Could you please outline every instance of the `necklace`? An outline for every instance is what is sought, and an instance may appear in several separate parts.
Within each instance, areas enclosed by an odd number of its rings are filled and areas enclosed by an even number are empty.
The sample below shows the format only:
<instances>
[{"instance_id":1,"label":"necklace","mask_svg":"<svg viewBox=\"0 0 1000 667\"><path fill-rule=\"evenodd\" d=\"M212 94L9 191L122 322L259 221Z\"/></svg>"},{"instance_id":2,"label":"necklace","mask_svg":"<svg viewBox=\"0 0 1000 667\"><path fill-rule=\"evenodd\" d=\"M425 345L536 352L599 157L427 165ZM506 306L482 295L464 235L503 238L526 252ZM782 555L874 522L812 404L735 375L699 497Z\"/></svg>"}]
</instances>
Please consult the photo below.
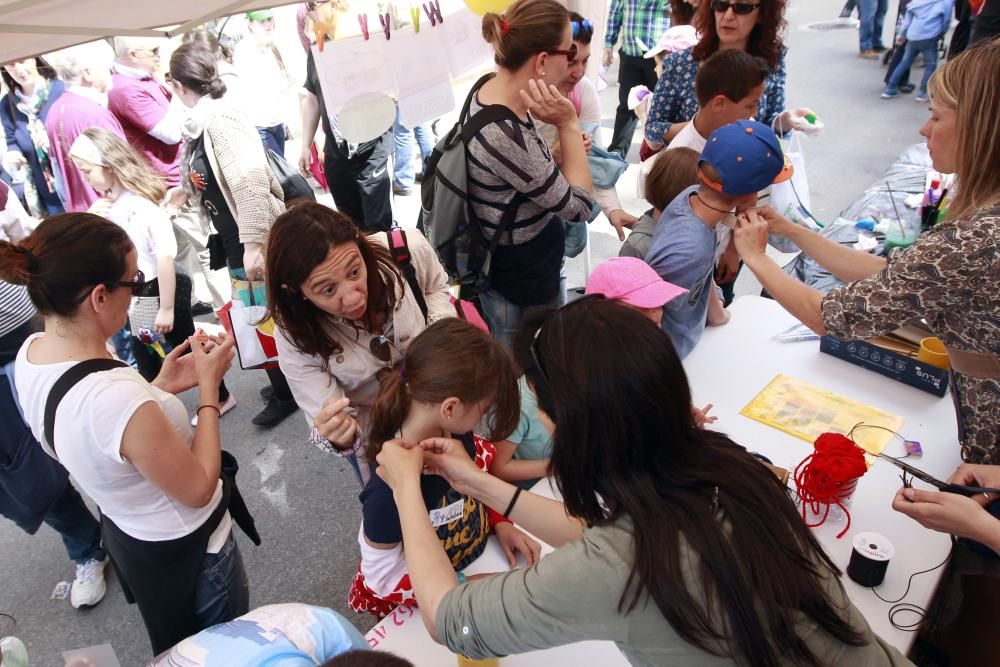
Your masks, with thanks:
<instances>
[{"instance_id":1,"label":"necklace","mask_svg":"<svg viewBox=\"0 0 1000 667\"><path fill-rule=\"evenodd\" d=\"M714 211L721 213L730 214L734 213L734 209L728 209L726 210L717 208L709 204L702 199L698 193L693 194L697 200L704 206Z\"/></svg>"}]
</instances>

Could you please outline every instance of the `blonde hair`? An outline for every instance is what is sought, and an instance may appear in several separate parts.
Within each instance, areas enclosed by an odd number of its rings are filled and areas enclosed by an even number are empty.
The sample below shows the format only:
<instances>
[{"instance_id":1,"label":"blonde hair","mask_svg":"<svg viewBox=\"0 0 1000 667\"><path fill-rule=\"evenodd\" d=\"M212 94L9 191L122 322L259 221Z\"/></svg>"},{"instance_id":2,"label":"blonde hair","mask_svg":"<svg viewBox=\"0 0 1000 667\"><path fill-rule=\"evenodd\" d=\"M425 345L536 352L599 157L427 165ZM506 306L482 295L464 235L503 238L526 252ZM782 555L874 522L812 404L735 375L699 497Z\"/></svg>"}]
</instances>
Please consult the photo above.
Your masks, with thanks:
<instances>
[{"instance_id":1,"label":"blonde hair","mask_svg":"<svg viewBox=\"0 0 1000 667\"><path fill-rule=\"evenodd\" d=\"M965 218L1000 201L1000 126L993 117L1000 105L1000 38L965 51L936 71L930 80L929 91L934 101L956 111L956 157L958 181L955 195L948 207L948 219Z\"/></svg>"},{"instance_id":2,"label":"blonde hair","mask_svg":"<svg viewBox=\"0 0 1000 667\"><path fill-rule=\"evenodd\" d=\"M81 133L92 141L99 151L107 167L111 170L126 189L149 200L158 205L163 201L166 191L163 177L156 173L146 159L127 143L109 130L101 128L90 128Z\"/></svg>"},{"instance_id":3,"label":"blonde hair","mask_svg":"<svg viewBox=\"0 0 1000 667\"><path fill-rule=\"evenodd\" d=\"M545 51L559 49L570 20L568 10L556 0L515 0L502 15L491 12L484 14L482 22L482 36L494 48L496 65L510 70L517 70L534 55Z\"/></svg>"}]
</instances>

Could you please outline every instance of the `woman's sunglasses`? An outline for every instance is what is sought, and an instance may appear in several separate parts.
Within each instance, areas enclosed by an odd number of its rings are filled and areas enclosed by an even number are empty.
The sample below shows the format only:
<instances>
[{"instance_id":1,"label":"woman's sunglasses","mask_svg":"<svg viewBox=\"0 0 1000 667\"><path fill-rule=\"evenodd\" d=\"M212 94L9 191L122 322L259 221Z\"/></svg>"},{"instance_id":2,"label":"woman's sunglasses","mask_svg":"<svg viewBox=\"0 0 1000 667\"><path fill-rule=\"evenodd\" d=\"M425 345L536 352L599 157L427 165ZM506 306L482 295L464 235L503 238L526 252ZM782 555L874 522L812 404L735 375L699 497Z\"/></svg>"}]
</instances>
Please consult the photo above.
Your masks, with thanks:
<instances>
[{"instance_id":1,"label":"woman's sunglasses","mask_svg":"<svg viewBox=\"0 0 1000 667\"><path fill-rule=\"evenodd\" d=\"M731 8L736 15L747 15L759 8L761 3L741 2L731 2L728 0L712 0L711 5L712 10L717 13L725 13Z\"/></svg>"},{"instance_id":2,"label":"woman's sunglasses","mask_svg":"<svg viewBox=\"0 0 1000 667\"><path fill-rule=\"evenodd\" d=\"M557 50L548 50L544 52L551 55L566 55L568 64L574 63L578 54L578 47L574 42L569 49Z\"/></svg>"},{"instance_id":3,"label":"woman's sunglasses","mask_svg":"<svg viewBox=\"0 0 1000 667\"><path fill-rule=\"evenodd\" d=\"M143 288L145 285L145 277L142 271L137 271L135 275L131 281L113 281L105 284L108 286L128 287L133 296L141 296Z\"/></svg>"}]
</instances>

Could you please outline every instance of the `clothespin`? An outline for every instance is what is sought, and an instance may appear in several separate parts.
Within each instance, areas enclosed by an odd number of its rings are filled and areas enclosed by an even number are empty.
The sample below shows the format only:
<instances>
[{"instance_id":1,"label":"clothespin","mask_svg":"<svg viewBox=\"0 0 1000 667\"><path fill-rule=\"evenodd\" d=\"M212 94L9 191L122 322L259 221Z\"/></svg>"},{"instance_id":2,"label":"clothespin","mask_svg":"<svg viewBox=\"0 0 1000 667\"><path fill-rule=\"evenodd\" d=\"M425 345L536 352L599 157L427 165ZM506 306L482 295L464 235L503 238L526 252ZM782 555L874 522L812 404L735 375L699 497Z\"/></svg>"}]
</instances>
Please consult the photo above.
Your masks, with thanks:
<instances>
[{"instance_id":1,"label":"clothespin","mask_svg":"<svg viewBox=\"0 0 1000 667\"><path fill-rule=\"evenodd\" d=\"M386 40L390 40L391 36L391 26L390 15L387 11L385 14L379 14L379 20L385 35Z\"/></svg>"},{"instance_id":2,"label":"clothespin","mask_svg":"<svg viewBox=\"0 0 1000 667\"><path fill-rule=\"evenodd\" d=\"M357 18L364 38L366 41L369 40L370 36L368 25L368 19L367 14L359 14Z\"/></svg>"},{"instance_id":3,"label":"clothespin","mask_svg":"<svg viewBox=\"0 0 1000 667\"><path fill-rule=\"evenodd\" d=\"M443 18L441 12L439 0L432 0L429 2L422 5L430 20L433 27L443 22Z\"/></svg>"},{"instance_id":4,"label":"clothespin","mask_svg":"<svg viewBox=\"0 0 1000 667\"><path fill-rule=\"evenodd\" d=\"M414 32L419 33L420 29L420 20L421 12L420 7L414 7L410 6L410 13L414 29Z\"/></svg>"}]
</instances>

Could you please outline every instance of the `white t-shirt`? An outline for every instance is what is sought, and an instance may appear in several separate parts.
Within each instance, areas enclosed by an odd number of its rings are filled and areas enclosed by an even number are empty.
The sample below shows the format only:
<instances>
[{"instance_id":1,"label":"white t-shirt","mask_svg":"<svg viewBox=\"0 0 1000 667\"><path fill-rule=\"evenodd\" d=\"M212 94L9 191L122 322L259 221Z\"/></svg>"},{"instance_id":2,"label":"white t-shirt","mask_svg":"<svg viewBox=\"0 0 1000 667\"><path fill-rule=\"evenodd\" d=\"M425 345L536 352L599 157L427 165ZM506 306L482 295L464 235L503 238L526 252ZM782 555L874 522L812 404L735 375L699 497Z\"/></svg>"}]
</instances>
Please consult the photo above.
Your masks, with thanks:
<instances>
[{"instance_id":1,"label":"white t-shirt","mask_svg":"<svg viewBox=\"0 0 1000 667\"><path fill-rule=\"evenodd\" d=\"M145 541L165 541L189 535L204 523L222 500L222 484L220 480L211 501L203 508L189 507L169 497L120 455L123 431L138 408L148 402L155 402L188 447L193 442L193 434L186 409L179 399L149 384L133 368L118 368L87 376L72 388L59 404L53 436L58 444L58 459L74 478L81 489L95 501L103 513L128 535ZM76 362L37 364L28 361L28 352L33 342L44 334L38 333L28 338L18 352L15 368L15 381L24 416L34 435L48 454L54 455L44 437L44 409L53 384ZM228 513L210 538L208 553L219 552L231 531L231 519Z\"/></svg>"},{"instance_id":2,"label":"white t-shirt","mask_svg":"<svg viewBox=\"0 0 1000 667\"><path fill-rule=\"evenodd\" d=\"M128 234L138 253L138 267L148 281L157 277L157 256L175 257L177 253L177 244L170 218L164 210L146 198L126 190L113 204L108 217L113 222L123 228Z\"/></svg>"}]
</instances>

